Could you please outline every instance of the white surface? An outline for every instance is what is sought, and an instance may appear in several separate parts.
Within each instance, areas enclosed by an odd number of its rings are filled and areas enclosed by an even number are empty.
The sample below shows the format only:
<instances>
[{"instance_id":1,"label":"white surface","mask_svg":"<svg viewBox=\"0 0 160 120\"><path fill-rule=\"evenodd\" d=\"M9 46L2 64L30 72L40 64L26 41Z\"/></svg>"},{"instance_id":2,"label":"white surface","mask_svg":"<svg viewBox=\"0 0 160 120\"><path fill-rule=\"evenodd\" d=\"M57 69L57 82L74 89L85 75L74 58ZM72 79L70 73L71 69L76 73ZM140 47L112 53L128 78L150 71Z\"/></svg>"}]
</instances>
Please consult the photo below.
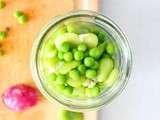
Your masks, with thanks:
<instances>
[{"instance_id":1,"label":"white surface","mask_svg":"<svg viewBox=\"0 0 160 120\"><path fill-rule=\"evenodd\" d=\"M160 120L160 1L158 0L101 0L101 12L113 20L121 27L128 37L128 38L131 43L134 50L134 68L132 76L127 87L123 93L116 99L112 103L105 107L100 113L100 120Z\"/></svg>"}]
</instances>

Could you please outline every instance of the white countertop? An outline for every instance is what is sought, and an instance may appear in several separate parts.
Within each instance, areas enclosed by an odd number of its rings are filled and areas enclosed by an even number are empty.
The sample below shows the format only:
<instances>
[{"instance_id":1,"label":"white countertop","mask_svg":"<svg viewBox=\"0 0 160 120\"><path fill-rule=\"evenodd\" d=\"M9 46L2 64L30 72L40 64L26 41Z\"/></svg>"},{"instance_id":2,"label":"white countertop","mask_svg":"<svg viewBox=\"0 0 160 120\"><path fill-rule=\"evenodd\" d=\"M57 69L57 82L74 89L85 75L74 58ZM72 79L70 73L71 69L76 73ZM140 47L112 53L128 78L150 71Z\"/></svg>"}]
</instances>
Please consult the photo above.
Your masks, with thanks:
<instances>
[{"instance_id":1,"label":"white countertop","mask_svg":"<svg viewBox=\"0 0 160 120\"><path fill-rule=\"evenodd\" d=\"M99 115L100 120L160 120L160 36L160 0L101 0L101 13L107 16L117 23L127 35L132 47L134 51L134 69L132 73L132 76L124 92L110 104L104 107L100 112L100 117Z\"/></svg>"}]
</instances>

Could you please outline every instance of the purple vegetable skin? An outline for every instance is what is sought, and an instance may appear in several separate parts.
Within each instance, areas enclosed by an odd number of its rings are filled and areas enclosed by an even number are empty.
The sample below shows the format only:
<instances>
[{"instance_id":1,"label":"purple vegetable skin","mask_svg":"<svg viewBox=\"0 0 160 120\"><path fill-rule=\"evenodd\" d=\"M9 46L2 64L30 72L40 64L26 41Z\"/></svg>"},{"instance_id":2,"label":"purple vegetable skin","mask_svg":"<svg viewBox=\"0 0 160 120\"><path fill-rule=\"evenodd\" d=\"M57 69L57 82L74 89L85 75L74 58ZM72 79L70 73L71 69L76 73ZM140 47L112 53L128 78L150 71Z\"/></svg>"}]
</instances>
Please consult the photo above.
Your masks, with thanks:
<instances>
[{"instance_id":1,"label":"purple vegetable skin","mask_svg":"<svg viewBox=\"0 0 160 120\"><path fill-rule=\"evenodd\" d=\"M21 112L35 105L36 105L36 104L38 100L38 91L34 88L30 86L23 84L18 84L10 87L3 93L2 98L5 105L12 110L16 112Z\"/></svg>"}]
</instances>

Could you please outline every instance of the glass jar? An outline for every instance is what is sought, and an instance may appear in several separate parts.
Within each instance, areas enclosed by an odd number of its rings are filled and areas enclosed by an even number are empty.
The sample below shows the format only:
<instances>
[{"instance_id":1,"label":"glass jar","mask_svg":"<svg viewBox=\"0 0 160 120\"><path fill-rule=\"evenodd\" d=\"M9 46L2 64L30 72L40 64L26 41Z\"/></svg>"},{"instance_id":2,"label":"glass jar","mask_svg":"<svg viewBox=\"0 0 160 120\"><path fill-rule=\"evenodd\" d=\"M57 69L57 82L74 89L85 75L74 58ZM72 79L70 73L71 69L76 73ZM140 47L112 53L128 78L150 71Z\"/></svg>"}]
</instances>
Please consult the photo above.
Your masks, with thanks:
<instances>
[{"instance_id":1,"label":"glass jar","mask_svg":"<svg viewBox=\"0 0 160 120\"><path fill-rule=\"evenodd\" d=\"M46 98L52 102L55 101L55 100L68 109L79 111L89 110L94 109L94 110L99 108L107 104L120 94L125 87L129 78L131 70L132 64L132 54L127 40L124 34L120 28L112 21L108 18L95 12L89 11L74 11L76 12L71 12L65 15L56 17L52 20L50 21L48 25L44 27L37 37L33 45L31 57L31 67L33 78L35 82L39 89ZM56 93L57 92L50 91L44 83L43 80L46 79L42 74L42 70L40 68L40 63L39 59L41 50L41 46L47 42L43 40L45 36L46 38L52 28L58 24L59 24L64 21L69 19L77 21L84 21L93 23L101 27L111 35L114 39L113 39L117 46L118 46L119 52L116 59L118 59L117 65L119 70L119 76L117 82L109 89L104 90L99 96L94 98L80 99L76 99L68 98Z\"/></svg>"}]
</instances>

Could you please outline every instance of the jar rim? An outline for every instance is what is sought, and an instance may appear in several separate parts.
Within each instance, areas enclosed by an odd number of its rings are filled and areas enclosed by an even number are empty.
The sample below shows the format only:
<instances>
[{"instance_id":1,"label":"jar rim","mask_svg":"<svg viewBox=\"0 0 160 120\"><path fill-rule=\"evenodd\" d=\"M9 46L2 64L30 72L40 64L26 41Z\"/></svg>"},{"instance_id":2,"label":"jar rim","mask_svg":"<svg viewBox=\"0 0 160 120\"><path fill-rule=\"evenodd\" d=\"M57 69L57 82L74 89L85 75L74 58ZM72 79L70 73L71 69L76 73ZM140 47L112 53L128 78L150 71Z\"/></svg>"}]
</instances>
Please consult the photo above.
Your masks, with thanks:
<instances>
[{"instance_id":1,"label":"jar rim","mask_svg":"<svg viewBox=\"0 0 160 120\"><path fill-rule=\"evenodd\" d=\"M37 86L41 92L46 98L52 102L55 100L62 104L62 105L68 109L79 111L89 110L94 109L98 109L107 104L111 101L122 92L126 85L130 76L132 65L132 55L130 46L126 37L122 31L118 26L117 24L116 24L111 20L109 18L102 15L96 12L85 10L80 10L78 11L74 11L62 16L58 16L52 19L42 30L38 35L33 45L31 55L31 68L33 79ZM61 100L58 98L54 96L51 96L44 87L40 79L41 79L38 72L37 58L38 56L39 46L43 39L43 38L53 26L53 25L57 24L62 21L71 17L75 17L78 16L89 16L94 17L97 19L98 19L106 24L110 25L117 33L121 38L121 39L124 44L125 49L126 47L126 54L127 56L125 66L125 73L123 73L123 80L120 81L122 82L121 85L115 91L114 89L114 94L112 93L109 94L113 94L108 99L105 95L103 96L101 96L101 98L98 98L97 97L97 102L94 102L96 103L89 106L81 105L74 105L69 103L72 101L65 100ZM99 99L103 99L102 98L103 97L104 100L102 101L98 101ZM113 87L114 88L117 86Z\"/></svg>"}]
</instances>

